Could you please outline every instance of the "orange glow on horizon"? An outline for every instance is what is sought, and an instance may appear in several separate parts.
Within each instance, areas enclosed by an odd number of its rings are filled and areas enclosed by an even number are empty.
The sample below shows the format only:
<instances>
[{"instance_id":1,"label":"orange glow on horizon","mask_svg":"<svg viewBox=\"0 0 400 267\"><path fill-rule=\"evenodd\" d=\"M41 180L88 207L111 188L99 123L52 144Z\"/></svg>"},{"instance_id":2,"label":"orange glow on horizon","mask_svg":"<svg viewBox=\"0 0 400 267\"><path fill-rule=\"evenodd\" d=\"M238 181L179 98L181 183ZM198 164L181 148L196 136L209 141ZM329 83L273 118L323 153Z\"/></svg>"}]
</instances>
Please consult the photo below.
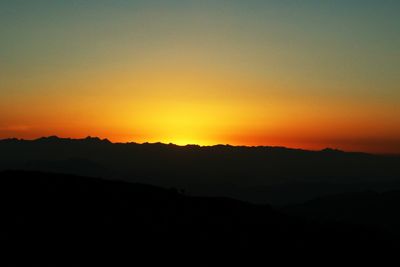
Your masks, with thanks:
<instances>
[{"instance_id":1,"label":"orange glow on horizon","mask_svg":"<svg viewBox=\"0 0 400 267\"><path fill-rule=\"evenodd\" d=\"M216 144L282 146L310 149L336 148L344 150L383 153L400 153L400 144L399 35L398 0L383 5L379 2L360 5L354 1L331 4L325 3L284 4L278 1L171 1L69 1L27 1L23 5L15 1L2 1L0 23L3 40L0 44L0 138L15 137L29 139L52 135L75 138L96 136L116 142L161 142L166 143L212 145ZM371 17L371 10L380 10Z\"/></svg>"},{"instance_id":2,"label":"orange glow on horizon","mask_svg":"<svg viewBox=\"0 0 400 267\"><path fill-rule=\"evenodd\" d=\"M225 144L255 146L282 146L317 150L330 147L351 151L362 151L378 153L400 153L400 118L389 114L396 114L396 109L390 105L383 106L364 101L360 103L333 97L326 101L320 96L305 96L297 94L278 83L269 83L249 77L234 77L213 74L208 71L197 69L173 69L166 72L154 68L137 72L137 78L133 80L130 73L111 73L107 75L88 77L74 85L68 83L55 85L62 87L64 92L73 85L79 92L79 98L76 92L67 94L56 91L45 96L34 95L24 98L10 97L9 105L0 106L0 112L5 115L0 128L0 138L15 137L29 139L53 135L75 138L90 136L96 136L109 139L114 142L158 142L182 145L190 144L207 145ZM246 88L251 88L253 93L246 93ZM27 106L31 107L28 114L24 110ZM296 91L307 90L302 88Z\"/></svg>"}]
</instances>

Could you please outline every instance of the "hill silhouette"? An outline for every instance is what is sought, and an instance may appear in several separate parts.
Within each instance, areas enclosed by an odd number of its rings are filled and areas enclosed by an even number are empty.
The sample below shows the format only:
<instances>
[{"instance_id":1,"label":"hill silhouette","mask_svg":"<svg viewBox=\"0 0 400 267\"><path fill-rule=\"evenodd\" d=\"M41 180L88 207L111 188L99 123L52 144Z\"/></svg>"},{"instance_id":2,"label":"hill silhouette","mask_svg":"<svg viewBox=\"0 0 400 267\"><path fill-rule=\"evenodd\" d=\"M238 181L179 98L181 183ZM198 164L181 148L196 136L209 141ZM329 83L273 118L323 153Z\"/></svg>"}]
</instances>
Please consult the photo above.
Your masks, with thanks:
<instances>
[{"instance_id":1,"label":"hill silhouette","mask_svg":"<svg viewBox=\"0 0 400 267\"><path fill-rule=\"evenodd\" d=\"M381 261L397 254L398 238L376 228L352 224L328 222L313 222L285 214L267 205L257 205L227 198L215 197L195 197L187 196L173 189L168 189L147 185L61 174L19 171L0 172L0 205L2 217L0 231L2 243L6 245L3 254L12 259L12 266L103 266L124 266L136 264L145 259L145 264L172 264L176 266L218 266L226 264L240 264L248 266L269 264L277 261L281 263L306 261L308 264L321 258L331 263L336 260L342 261L349 256L358 263L375 259Z\"/></svg>"},{"instance_id":2,"label":"hill silhouette","mask_svg":"<svg viewBox=\"0 0 400 267\"><path fill-rule=\"evenodd\" d=\"M224 196L259 203L270 203L276 205L284 205L303 202L324 195L370 190L381 191L400 189L400 156L373 155L364 153L350 153L332 149L327 149L320 151L310 151L277 147L238 147L226 145L203 147L194 145L184 146L157 143L153 144L121 143L112 143L108 140L92 137L81 139L60 138L53 136L32 140L7 139L0 141L0 170L14 169L46 171L91 176L99 176L109 179L116 179L182 189L191 195Z\"/></svg>"},{"instance_id":3,"label":"hill silhouette","mask_svg":"<svg viewBox=\"0 0 400 267\"><path fill-rule=\"evenodd\" d=\"M397 235L400 234L400 215L397 211L400 206L400 191L377 192L371 191L365 191L363 192L357 192L326 196L314 199L301 204L291 206L284 209L288 214L299 215L315 222L340 222L367 225L383 229Z\"/></svg>"}]
</instances>

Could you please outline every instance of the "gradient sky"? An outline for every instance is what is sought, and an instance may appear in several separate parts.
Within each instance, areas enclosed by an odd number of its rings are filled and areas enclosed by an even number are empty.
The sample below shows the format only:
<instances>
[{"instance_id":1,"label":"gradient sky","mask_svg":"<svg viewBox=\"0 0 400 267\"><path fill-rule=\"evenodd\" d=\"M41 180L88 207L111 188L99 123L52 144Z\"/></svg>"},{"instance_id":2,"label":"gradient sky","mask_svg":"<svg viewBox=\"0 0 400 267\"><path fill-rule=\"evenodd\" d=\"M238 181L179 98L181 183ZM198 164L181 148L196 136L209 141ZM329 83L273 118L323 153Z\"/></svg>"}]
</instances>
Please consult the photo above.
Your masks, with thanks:
<instances>
[{"instance_id":1,"label":"gradient sky","mask_svg":"<svg viewBox=\"0 0 400 267\"><path fill-rule=\"evenodd\" d=\"M46 0L0 0L0 138L15 137L27 139L50 135L73 137L97 136L120 142L171 142L179 144L196 143L203 145L217 144L250 145L277 145L315 149L330 147L343 149L384 153L400 153L400 0L347 0L323 1L199 0L145 0L141 1L115 0Z\"/></svg>"}]
</instances>

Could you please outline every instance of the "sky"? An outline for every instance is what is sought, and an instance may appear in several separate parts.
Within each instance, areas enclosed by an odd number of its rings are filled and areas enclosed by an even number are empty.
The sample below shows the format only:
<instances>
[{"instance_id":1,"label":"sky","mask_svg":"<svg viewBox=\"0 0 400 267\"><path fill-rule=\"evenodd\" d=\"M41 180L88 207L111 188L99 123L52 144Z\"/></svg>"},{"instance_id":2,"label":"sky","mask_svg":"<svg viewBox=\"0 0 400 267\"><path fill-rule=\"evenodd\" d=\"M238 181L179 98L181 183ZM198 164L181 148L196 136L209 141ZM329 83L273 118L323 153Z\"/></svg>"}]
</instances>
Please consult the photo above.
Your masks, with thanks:
<instances>
[{"instance_id":1,"label":"sky","mask_svg":"<svg viewBox=\"0 0 400 267\"><path fill-rule=\"evenodd\" d=\"M15 137L29 139L52 135L76 138L96 136L118 142L156 142L205 145L224 144L257 146L264 145L312 149L335 148L351 151L362 151L378 153L400 153L400 15L400 0L329 0L323 1L267 0L142 0L68 0L0 0L0 138Z\"/></svg>"}]
</instances>

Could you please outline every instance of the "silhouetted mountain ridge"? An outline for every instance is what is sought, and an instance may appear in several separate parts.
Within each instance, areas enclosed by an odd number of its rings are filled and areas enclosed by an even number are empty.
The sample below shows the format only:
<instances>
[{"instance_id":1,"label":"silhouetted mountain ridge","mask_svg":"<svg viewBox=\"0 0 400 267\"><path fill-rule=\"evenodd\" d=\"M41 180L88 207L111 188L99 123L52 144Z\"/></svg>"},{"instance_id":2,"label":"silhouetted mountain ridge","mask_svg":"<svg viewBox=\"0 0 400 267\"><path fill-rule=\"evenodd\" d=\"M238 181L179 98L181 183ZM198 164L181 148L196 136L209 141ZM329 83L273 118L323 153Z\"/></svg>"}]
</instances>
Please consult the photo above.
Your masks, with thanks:
<instances>
[{"instance_id":1,"label":"silhouetted mountain ridge","mask_svg":"<svg viewBox=\"0 0 400 267\"><path fill-rule=\"evenodd\" d=\"M211 146L199 146L195 145L181 146L170 144L163 144L112 143L108 140L95 137L80 139L60 138L53 136L32 140L24 140L14 139L0 140L0 170L14 169L48 171L90 176L99 176L110 179L118 179L162 186L182 188L194 195L224 196L261 203L284 204L306 201L322 195L367 190L386 190L389 185L394 189L400 189L400 157L374 155L363 153L345 152L334 149L327 149L320 151L312 151L275 147L250 147L223 145Z\"/></svg>"},{"instance_id":2,"label":"silhouetted mountain ridge","mask_svg":"<svg viewBox=\"0 0 400 267\"><path fill-rule=\"evenodd\" d=\"M152 143L146 142L140 145L152 146L158 146L190 148L196 149L207 148L221 148L232 149L236 148L245 149L260 149L281 150L303 152L320 152L318 151L329 153L342 153L363 154L367 155L369 153L359 152L345 152L341 150L327 147L327 148L319 150L309 150L296 148L292 148L281 146L236 146L227 144L205 145L190 144L184 145L179 145L171 143L166 143L158 142ZM84 143L91 144L95 143L116 144L130 144L139 145L141 144L135 142L117 143L113 143L106 138L102 139L98 137L86 136L88 137L80 139L78 138L64 138L60 137L53 135L55 136L50 136L42 137L35 139L31 140L15 138L1 139L0 138L0 142L18 143L19 142L29 142L52 143Z\"/></svg>"}]
</instances>

